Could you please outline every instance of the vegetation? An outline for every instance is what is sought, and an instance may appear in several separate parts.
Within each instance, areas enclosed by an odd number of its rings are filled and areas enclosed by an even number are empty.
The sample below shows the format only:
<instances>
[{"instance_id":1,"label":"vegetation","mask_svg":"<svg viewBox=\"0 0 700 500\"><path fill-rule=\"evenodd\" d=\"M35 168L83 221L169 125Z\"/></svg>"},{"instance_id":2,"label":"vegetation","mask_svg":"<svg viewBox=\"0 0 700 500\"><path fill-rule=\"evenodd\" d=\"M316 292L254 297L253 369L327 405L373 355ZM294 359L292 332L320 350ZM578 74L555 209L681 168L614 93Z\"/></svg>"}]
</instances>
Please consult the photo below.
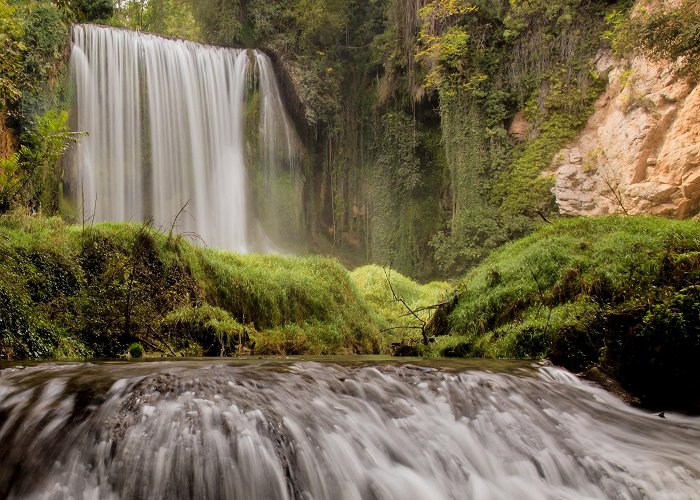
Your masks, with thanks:
<instances>
[{"instance_id":1,"label":"vegetation","mask_svg":"<svg viewBox=\"0 0 700 500\"><path fill-rule=\"evenodd\" d=\"M101 9L99 14L95 13L93 19L98 19L107 24L139 31L151 32L173 37L196 41L202 41L202 36L199 24L194 21L193 7L197 2L165 0L127 0L117 2L116 9L112 0L100 0L94 3L97 9ZM84 3L93 4L88 0L80 0ZM87 22L79 17L80 22Z\"/></svg>"},{"instance_id":2,"label":"vegetation","mask_svg":"<svg viewBox=\"0 0 700 500\"><path fill-rule=\"evenodd\" d=\"M68 3L57 4L45 1L9 3L5 0L0 0L0 38L7 49L0 62L0 117L7 120L6 124L18 137L19 149L0 159L0 214L15 206L19 206L51 214L57 212L60 204L62 175L59 160L76 135L69 132L65 98L66 79L65 62L68 44L68 25L74 12Z\"/></svg>"},{"instance_id":3,"label":"vegetation","mask_svg":"<svg viewBox=\"0 0 700 500\"><path fill-rule=\"evenodd\" d=\"M0 358L167 355L318 354L398 351L447 356L549 358L579 372L597 365L651 405L680 404L688 394L697 394L700 310L699 271L700 233L695 223L632 217L558 221L550 181L540 175L585 122L607 79L596 72L593 60L602 43L622 54L640 53L674 61L679 75L698 78L700 18L697 1L687 0L676 10L638 11L630 17L630 0L276 0L98 0L0 0L0 117L18 138L16 151L0 159L0 277ZM263 216L283 211L306 226L313 250L338 255L351 264L375 262L349 273L334 260L317 257L242 256L196 246L144 226L110 224L75 226L25 213L58 214L62 196L61 156L80 135L69 131L66 61L69 24L94 21L227 46L259 47L271 55L305 148L293 173L269 178L257 172L250 176L257 191L251 198ZM247 103L248 155L261 157L256 82L250 82L253 98ZM419 285L399 272L424 280L468 274L457 285L454 301L446 282ZM296 225L282 223L277 231L301 246L304 239ZM424 334L438 337L430 346L420 345ZM524 130L513 134L516 118Z\"/></svg>"},{"instance_id":4,"label":"vegetation","mask_svg":"<svg viewBox=\"0 0 700 500\"><path fill-rule=\"evenodd\" d=\"M421 331L425 329L437 305L443 302L453 289L447 282L432 282L422 285L388 268L375 265L367 265L356 269L351 273L351 277L361 295L378 315L383 329L383 352L405 353L407 352L418 353L422 339Z\"/></svg>"},{"instance_id":5,"label":"vegetation","mask_svg":"<svg viewBox=\"0 0 700 500\"><path fill-rule=\"evenodd\" d=\"M319 257L287 258L276 256L245 256L196 247L177 237L162 235L145 226L109 224L70 227L57 219L44 219L13 213L0 218L0 358L111 357L125 354L136 341L152 354L181 355L374 353L380 349L379 324L354 286L347 271L335 261Z\"/></svg>"},{"instance_id":6,"label":"vegetation","mask_svg":"<svg viewBox=\"0 0 700 500\"><path fill-rule=\"evenodd\" d=\"M127 351L130 357L136 359L143 357L145 351L141 343L135 342L136 343L132 343L128 348Z\"/></svg>"},{"instance_id":7,"label":"vegetation","mask_svg":"<svg viewBox=\"0 0 700 500\"><path fill-rule=\"evenodd\" d=\"M457 285L457 302L449 305L448 326L441 333L449 333L434 344L433 354L446 355L537 359L546 357L577 372L598 365L649 405L694 405L700 378L695 361L700 354L700 226L694 221L675 221L646 217L604 217L561 220L496 251Z\"/></svg>"},{"instance_id":8,"label":"vegetation","mask_svg":"<svg viewBox=\"0 0 700 500\"><path fill-rule=\"evenodd\" d=\"M594 70L593 60L606 27L605 15L613 11L624 16L630 3L593 0L559 0L552 2L437 0L418 2L403 0L375 0L370 2L305 0L217 2L199 2L193 11L206 41L228 45L260 46L273 54L287 83L287 97L298 124L304 126L309 163L305 168L305 206L314 248L328 248L353 263L378 262L424 280L466 272L495 248L536 228L542 215L551 216L556 210L548 181L540 176L553 157L585 121L605 81ZM524 112L530 128L524 141L508 135L508 124L517 112Z\"/></svg>"},{"instance_id":9,"label":"vegetation","mask_svg":"<svg viewBox=\"0 0 700 500\"><path fill-rule=\"evenodd\" d=\"M612 12L608 19L611 29L607 34L617 52L624 55L640 52L657 60L674 61L677 73L697 80L700 76L700 6L695 0L684 0L679 6L662 8L651 11L642 10L636 15L629 18Z\"/></svg>"},{"instance_id":10,"label":"vegetation","mask_svg":"<svg viewBox=\"0 0 700 500\"><path fill-rule=\"evenodd\" d=\"M604 36L610 39L625 20L630 1L558 0L553 2L437 0L418 2L403 0L281 0L274 2L255 0L130 0L122 2L70 0L7 3L3 0L2 17L10 47L0 83L14 100L11 106L14 125L27 149L4 166L6 174L27 188L21 196L3 200L4 211L14 204L51 214L58 210L57 186L41 181L48 170L60 177L60 166L32 167L32 133L41 116L64 109L59 61L69 22L98 20L109 24L228 46L259 47L274 56L288 104L307 150L291 178L267 179L253 173L253 199L259 212L285 212L304 222L305 230L286 223L275 229L302 248L308 235L311 250L335 254L354 265L375 261L422 280L453 276L467 271L494 249L537 228L542 216L551 217L556 211L550 181L540 176L555 154L584 123L605 80L594 72L593 59ZM507 132L515 113L522 113L529 127L525 137L516 138ZM692 48L692 20L682 31L680 46ZM250 132L248 153L255 154L256 133ZM252 131L258 122L253 113L247 122ZM56 133L66 140L55 151L63 150L72 138ZM275 193L266 199L265 192L272 186ZM54 80L47 90L40 83ZM682 60L695 60L690 53Z\"/></svg>"}]
</instances>

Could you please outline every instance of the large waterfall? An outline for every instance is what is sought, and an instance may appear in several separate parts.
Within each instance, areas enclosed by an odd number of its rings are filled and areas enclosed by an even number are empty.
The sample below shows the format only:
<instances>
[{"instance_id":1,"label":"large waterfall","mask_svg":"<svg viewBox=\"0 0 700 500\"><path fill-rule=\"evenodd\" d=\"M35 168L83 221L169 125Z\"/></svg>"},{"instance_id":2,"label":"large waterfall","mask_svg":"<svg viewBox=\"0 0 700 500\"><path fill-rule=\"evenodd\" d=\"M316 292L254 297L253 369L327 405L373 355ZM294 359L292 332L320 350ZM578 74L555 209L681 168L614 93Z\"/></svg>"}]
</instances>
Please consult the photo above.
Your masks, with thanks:
<instances>
[{"instance_id":1,"label":"large waterfall","mask_svg":"<svg viewBox=\"0 0 700 500\"><path fill-rule=\"evenodd\" d=\"M179 232L195 235L209 245L245 252L265 249L267 238L255 214L252 185L260 185L262 190L269 181L282 173L288 178L299 152L298 139L284 107L269 57L259 51L217 48L184 41L170 40L148 34L88 25L78 25L73 28L71 65L76 91L73 118L74 130L86 132L73 156L71 173L67 176L69 192L83 217L101 221L152 221L157 228L169 229L174 223ZM265 200L267 208L276 206L274 200ZM252 178L269 179L264 183L253 183ZM282 216L291 216L287 208Z\"/></svg>"}]
</instances>

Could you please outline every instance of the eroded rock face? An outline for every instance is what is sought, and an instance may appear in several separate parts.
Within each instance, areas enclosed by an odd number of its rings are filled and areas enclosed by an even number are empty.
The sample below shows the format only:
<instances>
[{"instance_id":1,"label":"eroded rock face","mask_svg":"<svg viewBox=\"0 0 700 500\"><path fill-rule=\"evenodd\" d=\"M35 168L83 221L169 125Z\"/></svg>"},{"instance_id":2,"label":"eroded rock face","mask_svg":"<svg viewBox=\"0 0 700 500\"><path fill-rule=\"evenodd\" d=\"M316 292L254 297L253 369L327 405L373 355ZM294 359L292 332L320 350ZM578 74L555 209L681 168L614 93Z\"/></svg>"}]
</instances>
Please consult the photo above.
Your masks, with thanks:
<instances>
[{"instance_id":1,"label":"eroded rock face","mask_svg":"<svg viewBox=\"0 0 700 500\"><path fill-rule=\"evenodd\" d=\"M608 73L609 83L607 90L596 102L594 112L579 136L555 157L549 174L555 177L554 193L562 215L596 215L626 212L630 214L648 213L682 218L696 215L700 210L700 86L674 75L672 63L657 63L641 57L628 61L617 61L602 52L597 63L600 74Z\"/></svg>"}]
</instances>

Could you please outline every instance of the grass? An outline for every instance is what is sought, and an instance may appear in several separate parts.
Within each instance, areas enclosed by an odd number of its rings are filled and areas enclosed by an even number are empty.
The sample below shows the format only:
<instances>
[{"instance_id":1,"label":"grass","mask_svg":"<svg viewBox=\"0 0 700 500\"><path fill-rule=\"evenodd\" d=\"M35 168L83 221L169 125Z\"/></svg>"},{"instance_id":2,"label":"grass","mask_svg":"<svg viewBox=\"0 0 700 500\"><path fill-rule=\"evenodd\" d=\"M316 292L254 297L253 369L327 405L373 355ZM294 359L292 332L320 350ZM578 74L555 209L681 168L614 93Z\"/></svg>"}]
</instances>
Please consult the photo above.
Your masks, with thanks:
<instances>
[{"instance_id":1,"label":"grass","mask_svg":"<svg viewBox=\"0 0 700 500\"><path fill-rule=\"evenodd\" d=\"M241 255L196 246L178 237L169 237L144 226L129 224L100 224L86 227L70 226L55 218L49 219L16 213L0 216L0 358L36 358L113 357L125 354L130 344L140 342L148 355L310 354L375 353L380 349L379 321L358 292L346 269L334 260L320 257L289 258L277 256Z\"/></svg>"},{"instance_id":2,"label":"grass","mask_svg":"<svg viewBox=\"0 0 700 500\"><path fill-rule=\"evenodd\" d=\"M352 271L351 277L361 295L372 307L376 312L385 332L382 338L384 343L383 350L389 352L391 344L416 345L421 338L419 327L429 320L433 309L423 309L429 306L442 302L449 294L452 288L447 282L433 282L422 285L390 269L375 265L366 265ZM403 299L408 307L415 312L418 318L414 317L408 309L397 298ZM392 287L396 296L392 292Z\"/></svg>"},{"instance_id":3,"label":"grass","mask_svg":"<svg viewBox=\"0 0 700 500\"><path fill-rule=\"evenodd\" d=\"M687 401L687 393L698 394L700 375L696 367L700 349L700 226L696 221L676 221L650 217L612 217L564 219L496 251L457 284L457 304L449 311L446 337L439 337L432 347L432 355L475 356L498 358L549 358L576 371L598 365L649 404Z\"/></svg>"}]
</instances>

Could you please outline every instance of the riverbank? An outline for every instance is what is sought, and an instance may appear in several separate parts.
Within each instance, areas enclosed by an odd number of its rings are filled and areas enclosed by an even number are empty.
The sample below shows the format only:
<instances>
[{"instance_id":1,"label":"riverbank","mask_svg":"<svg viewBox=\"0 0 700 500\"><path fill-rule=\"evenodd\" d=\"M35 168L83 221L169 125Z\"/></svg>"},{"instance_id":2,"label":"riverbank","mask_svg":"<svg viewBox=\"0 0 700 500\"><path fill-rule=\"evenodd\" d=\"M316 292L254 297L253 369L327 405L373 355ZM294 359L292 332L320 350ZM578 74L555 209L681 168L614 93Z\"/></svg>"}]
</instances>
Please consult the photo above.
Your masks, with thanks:
<instances>
[{"instance_id":1,"label":"riverbank","mask_svg":"<svg viewBox=\"0 0 700 500\"><path fill-rule=\"evenodd\" d=\"M278 256L242 255L196 246L175 235L160 233L149 227L130 224L103 224L71 227L60 220L14 214L0 217L0 359L123 357L131 344L140 343L148 354L171 356L317 354L379 353L381 349L380 328L381 322L358 293L347 272L336 260L319 257L290 258Z\"/></svg>"},{"instance_id":2,"label":"riverbank","mask_svg":"<svg viewBox=\"0 0 700 500\"><path fill-rule=\"evenodd\" d=\"M59 220L13 214L0 217L0 359L61 359L126 356L130 346L138 343L149 356L313 355L390 353L428 356L533 359L547 358L577 373L587 373L598 381L612 379L647 406L698 411L700 339L700 226L695 222L642 217L610 217L562 220L497 251L452 287L443 281L422 285L388 269L370 264L350 272L333 259L318 257L245 256L196 246L178 236L131 224L68 225Z\"/></svg>"},{"instance_id":3,"label":"riverbank","mask_svg":"<svg viewBox=\"0 0 700 500\"><path fill-rule=\"evenodd\" d=\"M606 375L621 383L623 388L638 397L644 406L662 408L673 407L700 412L700 369L697 361L700 356L700 224L694 221L679 221L648 217L611 217L565 219L498 250L457 284L456 300L442 307L434 322L434 333L440 336L431 349L433 355L508 358L547 358L575 372L590 372L597 380Z\"/></svg>"}]
</instances>

